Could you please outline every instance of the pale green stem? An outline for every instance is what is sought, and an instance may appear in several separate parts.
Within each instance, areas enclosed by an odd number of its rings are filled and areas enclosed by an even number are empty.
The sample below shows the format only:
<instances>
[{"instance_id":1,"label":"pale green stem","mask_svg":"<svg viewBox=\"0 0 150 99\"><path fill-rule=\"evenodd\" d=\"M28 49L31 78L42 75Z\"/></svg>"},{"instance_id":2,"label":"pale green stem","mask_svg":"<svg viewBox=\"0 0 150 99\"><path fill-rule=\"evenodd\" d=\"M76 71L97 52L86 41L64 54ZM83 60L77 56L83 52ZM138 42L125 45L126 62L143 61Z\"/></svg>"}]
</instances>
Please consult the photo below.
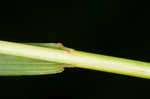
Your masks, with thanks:
<instances>
[{"instance_id":1,"label":"pale green stem","mask_svg":"<svg viewBox=\"0 0 150 99\"><path fill-rule=\"evenodd\" d=\"M0 41L0 53L11 55L27 57L35 59L45 60L48 61L53 61L63 63L71 64L76 67L102 71L110 72L115 73L121 74L138 77L150 79L150 63L126 59L109 56L104 55L100 55L74 50L67 51L63 50L59 50L51 48L45 48L36 46L28 45L17 43L4 41Z\"/></svg>"}]
</instances>

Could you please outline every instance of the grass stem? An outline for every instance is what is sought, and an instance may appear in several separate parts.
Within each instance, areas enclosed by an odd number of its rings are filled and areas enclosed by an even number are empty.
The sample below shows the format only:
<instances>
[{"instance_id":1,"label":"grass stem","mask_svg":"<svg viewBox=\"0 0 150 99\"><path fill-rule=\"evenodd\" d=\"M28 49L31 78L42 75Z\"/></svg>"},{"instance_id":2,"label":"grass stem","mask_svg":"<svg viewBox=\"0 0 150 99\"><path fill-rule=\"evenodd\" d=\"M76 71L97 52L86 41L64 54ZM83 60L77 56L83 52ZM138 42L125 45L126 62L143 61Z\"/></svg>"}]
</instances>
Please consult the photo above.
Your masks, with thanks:
<instances>
[{"instance_id":1,"label":"grass stem","mask_svg":"<svg viewBox=\"0 0 150 99\"><path fill-rule=\"evenodd\" d=\"M90 69L95 70L108 72L126 75L137 77L146 78L150 79L150 63L146 62L139 61L121 58L117 58L117 57L103 55L90 53L81 51L73 50L69 51L55 49L51 48L47 48L35 46L24 44L12 42L4 41L0 41L0 53L11 55L26 57L34 59L44 60L48 61L52 61L60 63L72 64L74 67Z\"/></svg>"}]
</instances>

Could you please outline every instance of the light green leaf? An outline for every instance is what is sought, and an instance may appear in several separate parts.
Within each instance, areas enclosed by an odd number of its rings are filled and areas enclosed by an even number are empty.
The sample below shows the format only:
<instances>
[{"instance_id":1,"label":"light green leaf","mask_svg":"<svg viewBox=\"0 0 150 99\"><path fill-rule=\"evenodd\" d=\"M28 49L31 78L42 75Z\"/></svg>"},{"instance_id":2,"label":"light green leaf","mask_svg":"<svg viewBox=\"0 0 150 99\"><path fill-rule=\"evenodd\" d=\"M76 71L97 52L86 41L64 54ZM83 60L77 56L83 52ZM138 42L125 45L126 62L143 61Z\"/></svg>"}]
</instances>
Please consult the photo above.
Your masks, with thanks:
<instances>
[{"instance_id":1,"label":"light green leaf","mask_svg":"<svg viewBox=\"0 0 150 99\"><path fill-rule=\"evenodd\" d=\"M13 76L30 75L38 75L49 74L53 74L62 72L64 68L62 67L66 65L64 64L53 62L51 62L39 60L28 58L16 56L7 55L3 54L0 54L0 76ZM37 46L45 47L49 48L53 48L62 50L57 44L53 43L27 43L25 44L29 44Z\"/></svg>"}]
</instances>

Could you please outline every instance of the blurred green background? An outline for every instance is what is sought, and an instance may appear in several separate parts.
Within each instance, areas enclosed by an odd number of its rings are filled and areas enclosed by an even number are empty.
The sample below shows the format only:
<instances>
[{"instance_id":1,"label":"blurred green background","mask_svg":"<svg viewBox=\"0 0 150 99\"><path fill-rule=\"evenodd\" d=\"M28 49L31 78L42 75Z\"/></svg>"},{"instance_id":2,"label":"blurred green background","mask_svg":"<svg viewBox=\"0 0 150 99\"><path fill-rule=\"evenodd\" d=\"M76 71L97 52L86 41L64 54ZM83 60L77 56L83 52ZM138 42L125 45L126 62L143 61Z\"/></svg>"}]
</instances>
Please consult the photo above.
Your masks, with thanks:
<instances>
[{"instance_id":1,"label":"blurred green background","mask_svg":"<svg viewBox=\"0 0 150 99\"><path fill-rule=\"evenodd\" d=\"M150 31L149 26L150 18L150 7L148 1L128 0L48 0L0 0L0 39L3 40L19 42L60 42L69 47L79 50L100 54L109 55L126 58L150 62L150 45L149 47L150 42L149 35ZM61 98L70 99L108 99L112 98L119 99L134 99L149 98L150 80L138 78L131 77L115 74L91 70L81 69L75 68L77 69L67 69L62 73L53 75L22 77L0 77L0 99L12 98L29 99L63 99Z\"/></svg>"}]
</instances>

